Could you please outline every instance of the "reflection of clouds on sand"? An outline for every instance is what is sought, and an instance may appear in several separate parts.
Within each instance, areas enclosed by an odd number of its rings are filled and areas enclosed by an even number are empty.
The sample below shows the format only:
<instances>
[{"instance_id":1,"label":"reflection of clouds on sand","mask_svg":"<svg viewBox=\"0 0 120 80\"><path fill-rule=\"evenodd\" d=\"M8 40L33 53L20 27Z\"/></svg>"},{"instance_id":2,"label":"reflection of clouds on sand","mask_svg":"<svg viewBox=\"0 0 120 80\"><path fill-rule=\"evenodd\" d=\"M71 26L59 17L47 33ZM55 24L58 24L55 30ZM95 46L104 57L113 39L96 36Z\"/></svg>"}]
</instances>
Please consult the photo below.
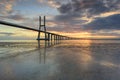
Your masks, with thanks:
<instances>
[{"instance_id":1,"label":"reflection of clouds on sand","mask_svg":"<svg viewBox=\"0 0 120 80\"><path fill-rule=\"evenodd\" d=\"M112 62L105 61L101 61L100 64L101 65L102 65L109 68L120 68L120 65L112 63Z\"/></svg>"},{"instance_id":2,"label":"reflection of clouds on sand","mask_svg":"<svg viewBox=\"0 0 120 80\"><path fill-rule=\"evenodd\" d=\"M83 43L85 44L82 44L78 45L82 47L81 48L79 55L80 55L79 58L80 62L80 66L82 66L82 68L87 69L88 69L93 59L91 50L90 49L91 44L91 40L84 40Z\"/></svg>"},{"instance_id":3,"label":"reflection of clouds on sand","mask_svg":"<svg viewBox=\"0 0 120 80\"><path fill-rule=\"evenodd\" d=\"M62 76L59 76L59 79L64 80L76 80L83 79L79 77L83 77L83 75L86 75L87 77L88 74L84 72L89 70L91 69L90 65L91 66L93 62L92 62L93 60L91 52L89 47L91 46L91 41L89 40L87 40L83 42L75 41L76 42L72 41L74 42L71 41L70 43L68 42L64 43L64 42L59 45L58 44L55 48L56 53L57 51L56 60L59 65L58 68L59 73L56 74L56 76L60 75ZM77 47L74 47L75 46L77 45ZM54 79L56 79L55 76ZM88 77L84 78L87 79L87 78ZM73 45L73 48L72 46Z\"/></svg>"},{"instance_id":4,"label":"reflection of clouds on sand","mask_svg":"<svg viewBox=\"0 0 120 80\"><path fill-rule=\"evenodd\" d=\"M88 69L92 61L92 56L88 54L81 53L80 56L79 60L80 62L80 66L84 69Z\"/></svg>"},{"instance_id":5,"label":"reflection of clouds on sand","mask_svg":"<svg viewBox=\"0 0 120 80\"><path fill-rule=\"evenodd\" d=\"M92 40L78 40L76 41L63 41L63 43L59 45L55 46L55 51L57 52L56 59L57 63L59 63L58 69L59 73L55 74L57 75L55 76L62 75L58 77L62 80L84 80L82 79L89 80L119 80L120 78L116 76L120 75L119 74L119 66L118 64L117 66L116 61L119 65L118 61L119 60L114 54L118 55L119 50L118 49L119 45L117 45L112 42L112 44L107 41L105 41L105 43L101 41L100 42L96 40L95 42ZM54 76L53 79L56 79ZM113 55L115 56L112 56Z\"/></svg>"},{"instance_id":6,"label":"reflection of clouds on sand","mask_svg":"<svg viewBox=\"0 0 120 80\"><path fill-rule=\"evenodd\" d=\"M48 79L46 80L50 79L47 77L52 76L54 76L57 70L58 70L57 65L56 63L55 65L55 56L54 52L50 46L51 45L46 44L40 48L36 47L38 48L33 50L22 52L19 55L13 56L12 55L6 58L2 59L2 61L0 61L0 78L6 80L41 80L39 79L43 80ZM19 47L18 48L19 50Z\"/></svg>"},{"instance_id":7,"label":"reflection of clouds on sand","mask_svg":"<svg viewBox=\"0 0 120 80\"><path fill-rule=\"evenodd\" d=\"M7 76L12 78L10 79L15 78L15 75L14 70L10 64L8 63L3 64L6 66L0 68L3 68L0 70L4 71L2 72L3 74L1 75L9 75ZM3 80L7 78L2 78Z\"/></svg>"},{"instance_id":8,"label":"reflection of clouds on sand","mask_svg":"<svg viewBox=\"0 0 120 80\"><path fill-rule=\"evenodd\" d=\"M120 75L119 77L120 72L119 59L119 50L120 44L118 43L100 43L98 41L94 43L94 41L92 40L73 40L75 41L68 40L70 41L66 40L65 41L61 41L61 44L58 45L48 44L43 45L36 49L28 51L22 51L21 54L17 55L16 56L7 58L3 60L0 60L0 78L6 80L11 80L9 79L16 80L120 80ZM15 51L20 47L17 47ZM30 50L28 49L24 47L25 49Z\"/></svg>"}]
</instances>

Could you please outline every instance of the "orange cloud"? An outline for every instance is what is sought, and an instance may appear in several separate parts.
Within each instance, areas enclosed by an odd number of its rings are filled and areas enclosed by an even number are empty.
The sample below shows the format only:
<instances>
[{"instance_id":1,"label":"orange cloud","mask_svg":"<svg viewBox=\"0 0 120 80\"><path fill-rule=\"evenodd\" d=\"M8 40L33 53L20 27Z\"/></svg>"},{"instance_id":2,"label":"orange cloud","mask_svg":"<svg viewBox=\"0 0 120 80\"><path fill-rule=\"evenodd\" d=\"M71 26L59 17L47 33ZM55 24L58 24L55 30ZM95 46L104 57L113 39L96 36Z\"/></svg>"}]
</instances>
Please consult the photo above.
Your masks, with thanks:
<instances>
[{"instance_id":1,"label":"orange cloud","mask_svg":"<svg viewBox=\"0 0 120 80\"><path fill-rule=\"evenodd\" d=\"M1 0L0 3L0 10L2 14L3 12L3 16L4 15L8 14L8 12L12 11L12 8L15 2L15 0Z\"/></svg>"},{"instance_id":2,"label":"orange cloud","mask_svg":"<svg viewBox=\"0 0 120 80\"><path fill-rule=\"evenodd\" d=\"M12 5L11 4L7 4L5 7L6 11L11 11L12 9Z\"/></svg>"},{"instance_id":3,"label":"orange cloud","mask_svg":"<svg viewBox=\"0 0 120 80\"><path fill-rule=\"evenodd\" d=\"M47 1L43 0L38 0L38 2L45 4L46 4L51 7L55 8L59 8L60 6L60 4L53 0L45 0Z\"/></svg>"}]
</instances>

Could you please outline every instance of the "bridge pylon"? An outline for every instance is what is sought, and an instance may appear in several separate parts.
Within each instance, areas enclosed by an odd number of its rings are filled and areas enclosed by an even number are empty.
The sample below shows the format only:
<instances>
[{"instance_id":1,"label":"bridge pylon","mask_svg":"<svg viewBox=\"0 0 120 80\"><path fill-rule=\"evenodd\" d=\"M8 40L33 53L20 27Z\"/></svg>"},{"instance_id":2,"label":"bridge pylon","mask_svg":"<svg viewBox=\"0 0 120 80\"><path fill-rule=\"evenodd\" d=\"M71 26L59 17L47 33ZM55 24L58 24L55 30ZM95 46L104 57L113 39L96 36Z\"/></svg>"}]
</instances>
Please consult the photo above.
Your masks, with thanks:
<instances>
[{"instance_id":1,"label":"bridge pylon","mask_svg":"<svg viewBox=\"0 0 120 80\"><path fill-rule=\"evenodd\" d=\"M49 40L47 39L46 26L46 17L44 15L44 17L43 20L44 19L42 24L42 17L40 15L39 17L39 28L37 40ZM42 38L41 35L41 31L44 31L44 34L45 38ZM42 28L43 28L43 29L42 30Z\"/></svg>"}]
</instances>

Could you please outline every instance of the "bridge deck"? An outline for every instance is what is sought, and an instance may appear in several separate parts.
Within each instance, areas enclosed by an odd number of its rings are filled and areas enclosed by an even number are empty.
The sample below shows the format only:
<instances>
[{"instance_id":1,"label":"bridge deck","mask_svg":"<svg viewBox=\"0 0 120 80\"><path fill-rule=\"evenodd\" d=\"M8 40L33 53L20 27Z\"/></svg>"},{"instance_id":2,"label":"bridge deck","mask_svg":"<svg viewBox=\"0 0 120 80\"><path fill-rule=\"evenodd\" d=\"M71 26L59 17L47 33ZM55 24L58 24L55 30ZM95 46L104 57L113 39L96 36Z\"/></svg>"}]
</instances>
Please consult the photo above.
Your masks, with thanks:
<instances>
[{"instance_id":1,"label":"bridge deck","mask_svg":"<svg viewBox=\"0 0 120 80\"><path fill-rule=\"evenodd\" d=\"M0 24L9 26L19 28L30 30L39 32L38 28L36 29L24 26L12 23L4 21L0 21ZM68 37L66 36L64 36L57 34L49 32L41 31L40 32L46 33L48 34L57 35L64 37Z\"/></svg>"}]
</instances>

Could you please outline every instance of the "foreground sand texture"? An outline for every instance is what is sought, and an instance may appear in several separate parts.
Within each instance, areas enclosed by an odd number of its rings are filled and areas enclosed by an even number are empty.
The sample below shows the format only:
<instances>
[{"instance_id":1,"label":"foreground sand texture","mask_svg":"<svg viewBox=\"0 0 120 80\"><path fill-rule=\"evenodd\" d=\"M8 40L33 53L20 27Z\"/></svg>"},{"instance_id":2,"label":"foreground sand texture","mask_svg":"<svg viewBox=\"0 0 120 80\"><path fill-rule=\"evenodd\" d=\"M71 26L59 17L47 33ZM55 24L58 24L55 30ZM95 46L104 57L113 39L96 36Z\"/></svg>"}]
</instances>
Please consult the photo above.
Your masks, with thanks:
<instances>
[{"instance_id":1,"label":"foreground sand texture","mask_svg":"<svg viewBox=\"0 0 120 80\"><path fill-rule=\"evenodd\" d=\"M119 64L120 58L120 42L114 41L101 41L85 40L81 40L77 41L62 41L60 44L45 48L38 49L34 47L33 48L29 47L25 48L15 47L5 47L0 49L0 59L0 80L120 80L120 62ZM5 55L2 54L7 54Z\"/></svg>"}]
</instances>

